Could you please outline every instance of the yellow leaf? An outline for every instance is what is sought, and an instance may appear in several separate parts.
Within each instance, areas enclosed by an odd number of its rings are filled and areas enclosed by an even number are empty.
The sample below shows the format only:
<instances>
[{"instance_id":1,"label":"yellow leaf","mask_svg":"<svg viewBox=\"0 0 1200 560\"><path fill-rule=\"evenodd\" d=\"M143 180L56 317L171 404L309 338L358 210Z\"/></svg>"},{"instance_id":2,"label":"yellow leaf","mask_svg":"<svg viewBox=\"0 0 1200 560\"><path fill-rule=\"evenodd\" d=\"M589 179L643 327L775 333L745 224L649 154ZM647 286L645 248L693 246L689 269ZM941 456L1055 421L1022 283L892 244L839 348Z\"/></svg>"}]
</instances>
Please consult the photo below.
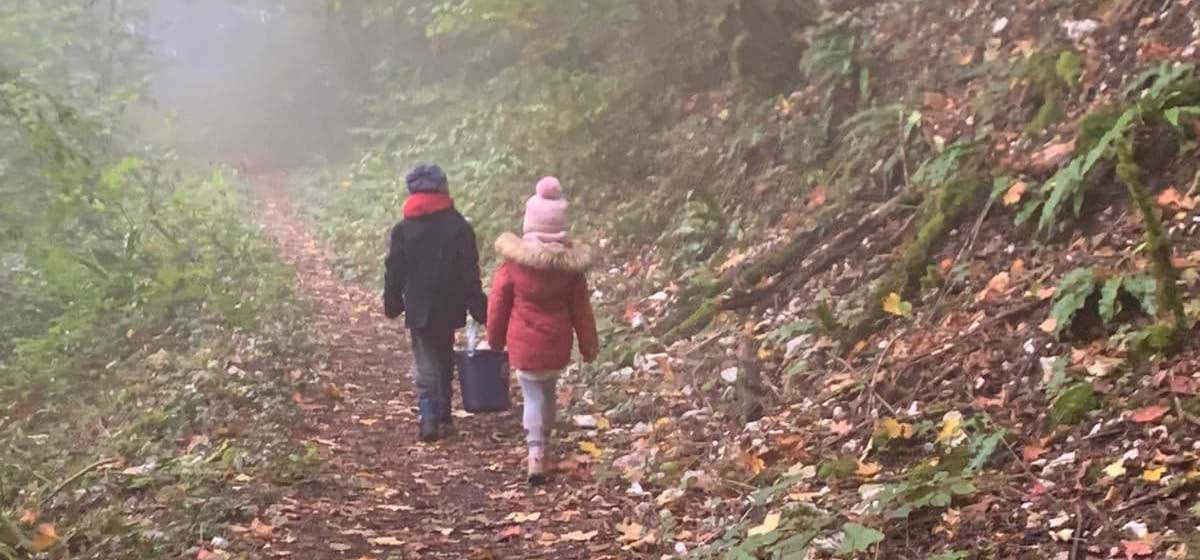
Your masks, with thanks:
<instances>
[{"instance_id":1,"label":"yellow leaf","mask_svg":"<svg viewBox=\"0 0 1200 560\"><path fill-rule=\"evenodd\" d=\"M1027 190L1027 184L1023 181L1018 181L1009 188L1002 200L1005 206L1012 206L1018 203Z\"/></svg>"},{"instance_id":2,"label":"yellow leaf","mask_svg":"<svg viewBox=\"0 0 1200 560\"><path fill-rule=\"evenodd\" d=\"M748 536L751 537L769 534L777 529L781 520L781 514L777 512L773 512L766 515L761 525L751 528L748 532Z\"/></svg>"},{"instance_id":3,"label":"yellow leaf","mask_svg":"<svg viewBox=\"0 0 1200 560\"><path fill-rule=\"evenodd\" d=\"M765 462L761 457L749 452L742 452L737 456L736 461L743 467L754 475L760 474L765 468Z\"/></svg>"},{"instance_id":4,"label":"yellow leaf","mask_svg":"<svg viewBox=\"0 0 1200 560\"><path fill-rule=\"evenodd\" d=\"M588 441L580 441L579 446L580 450L590 455L594 458L598 459L602 456L603 452L595 443Z\"/></svg>"},{"instance_id":5,"label":"yellow leaf","mask_svg":"<svg viewBox=\"0 0 1200 560\"><path fill-rule=\"evenodd\" d=\"M524 523L537 521L542 517L540 512L525 513L523 512L513 512L506 517L506 519L515 523Z\"/></svg>"},{"instance_id":6,"label":"yellow leaf","mask_svg":"<svg viewBox=\"0 0 1200 560\"><path fill-rule=\"evenodd\" d=\"M605 430L611 427L611 423L607 418L599 415L596 419L596 425L597 429L601 430Z\"/></svg>"},{"instance_id":7,"label":"yellow leaf","mask_svg":"<svg viewBox=\"0 0 1200 560\"><path fill-rule=\"evenodd\" d=\"M903 301L898 293L892 292L882 301L882 308L886 313L897 316L906 317L910 316L912 312L912 307L910 303Z\"/></svg>"},{"instance_id":8,"label":"yellow leaf","mask_svg":"<svg viewBox=\"0 0 1200 560\"><path fill-rule=\"evenodd\" d=\"M879 473L882 467L877 463L863 463L859 462L856 471L857 475L864 478L869 478L873 477Z\"/></svg>"},{"instance_id":9,"label":"yellow leaf","mask_svg":"<svg viewBox=\"0 0 1200 560\"><path fill-rule=\"evenodd\" d=\"M1104 468L1103 471L1109 478L1117 478L1125 475L1127 471L1124 465L1124 459L1118 459L1118 460Z\"/></svg>"},{"instance_id":10,"label":"yellow leaf","mask_svg":"<svg viewBox=\"0 0 1200 560\"><path fill-rule=\"evenodd\" d=\"M54 525L49 523L43 523L38 526L36 535L34 537L32 543L33 550L36 552L42 552L48 550L58 542L59 538Z\"/></svg>"},{"instance_id":11,"label":"yellow leaf","mask_svg":"<svg viewBox=\"0 0 1200 560\"><path fill-rule=\"evenodd\" d=\"M883 435L888 439L910 439L913 434L913 425L900 422L894 418L888 417L881 420L878 425L877 432Z\"/></svg>"},{"instance_id":12,"label":"yellow leaf","mask_svg":"<svg viewBox=\"0 0 1200 560\"><path fill-rule=\"evenodd\" d=\"M383 537L377 537L368 539L368 542L373 545L380 546L387 546L396 547L406 545L405 541L396 538L394 537L387 536Z\"/></svg>"},{"instance_id":13,"label":"yellow leaf","mask_svg":"<svg viewBox=\"0 0 1200 560\"><path fill-rule=\"evenodd\" d=\"M937 443L944 443L949 442L957 438L961 433L961 428L962 416L960 412L956 411L950 411L944 415L942 424L937 439Z\"/></svg>"},{"instance_id":14,"label":"yellow leaf","mask_svg":"<svg viewBox=\"0 0 1200 560\"><path fill-rule=\"evenodd\" d=\"M1145 469L1142 476L1143 480L1150 482L1159 482L1166 471L1166 467L1157 467L1159 468Z\"/></svg>"}]
</instances>

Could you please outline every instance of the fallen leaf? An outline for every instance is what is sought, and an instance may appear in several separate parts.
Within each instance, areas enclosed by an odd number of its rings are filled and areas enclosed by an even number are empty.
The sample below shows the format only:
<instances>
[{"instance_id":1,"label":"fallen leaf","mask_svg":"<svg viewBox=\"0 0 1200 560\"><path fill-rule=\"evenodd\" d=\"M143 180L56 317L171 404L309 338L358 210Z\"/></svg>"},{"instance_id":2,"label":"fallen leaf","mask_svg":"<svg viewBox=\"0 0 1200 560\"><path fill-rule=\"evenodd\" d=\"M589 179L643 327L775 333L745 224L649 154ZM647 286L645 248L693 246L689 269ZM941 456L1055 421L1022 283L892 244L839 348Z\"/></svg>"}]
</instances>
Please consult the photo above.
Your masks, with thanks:
<instances>
[{"instance_id":1,"label":"fallen leaf","mask_svg":"<svg viewBox=\"0 0 1200 560\"><path fill-rule=\"evenodd\" d=\"M264 523L259 519L255 517L252 521L249 527L249 531L252 536L264 540L270 539L273 533L274 527Z\"/></svg>"},{"instance_id":2,"label":"fallen leaf","mask_svg":"<svg viewBox=\"0 0 1200 560\"><path fill-rule=\"evenodd\" d=\"M1170 389L1172 393L1180 394L1193 395L1197 393L1196 380L1190 377L1176 375L1178 376L1172 376L1170 380Z\"/></svg>"},{"instance_id":3,"label":"fallen leaf","mask_svg":"<svg viewBox=\"0 0 1200 560\"><path fill-rule=\"evenodd\" d=\"M1023 181L1017 181L1008 189L1002 199L1003 204L1006 206L1012 206L1020 202L1027 189L1027 183Z\"/></svg>"},{"instance_id":4,"label":"fallen leaf","mask_svg":"<svg viewBox=\"0 0 1200 560\"><path fill-rule=\"evenodd\" d=\"M1139 56L1145 60L1156 61L1161 62L1171 60L1174 54L1174 50L1169 46L1159 42L1151 41L1141 47L1138 51Z\"/></svg>"},{"instance_id":5,"label":"fallen leaf","mask_svg":"<svg viewBox=\"0 0 1200 560\"><path fill-rule=\"evenodd\" d=\"M1053 334L1057 329L1057 322L1055 318L1052 317L1048 318L1040 324L1039 329L1048 334Z\"/></svg>"},{"instance_id":6,"label":"fallen leaf","mask_svg":"<svg viewBox=\"0 0 1200 560\"><path fill-rule=\"evenodd\" d=\"M1053 297L1056 292L1056 287L1048 287L1037 290L1036 295L1039 300L1044 301L1049 299Z\"/></svg>"},{"instance_id":7,"label":"fallen leaf","mask_svg":"<svg viewBox=\"0 0 1200 560\"><path fill-rule=\"evenodd\" d=\"M583 542L590 541L598 535L598 531L594 531L584 532L577 530L565 534L560 537L561 540L576 542Z\"/></svg>"},{"instance_id":8,"label":"fallen leaf","mask_svg":"<svg viewBox=\"0 0 1200 560\"><path fill-rule=\"evenodd\" d=\"M1155 468L1145 469L1142 476L1143 480L1150 482L1159 482L1166 471L1166 467L1159 467Z\"/></svg>"},{"instance_id":9,"label":"fallen leaf","mask_svg":"<svg viewBox=\"0 0 1200 560\"><path fill-rule=\"evenodd\" d=\"M902 423L894 418L888 417L880 420L877 430L878 433L882 433L888 439L910 439L913 434L913 426L910 424Z\"/></svg>"},{"instance_id":10,"label":"fallen leaf","mask_svg":"<svg viewBox=\"0 0 1200 560\"><path fill-rule=\"evenodd\" d=\"M19 519L20 522L26 524L32 524L36 522L39 516L34 510L25 509Z\"/></svg>"},{"instance_id":11,"label":"fallen leaf","mask_svg":"<svg viewBox=\"0 0 1200 560\"><path fill-rule=\"evenodd\" d=\"M939 443L943 443L950 442L957 438L962 432L961 426L962 418L962 414L957 411L951 411L946 413L943 417L942 425L936 440Z\"/></svg>"},{"instance_id":12,"label":"fallen leaf","mask_svg":"<svg viewBox=\"0 0 1200 560\"><path fill-rule=\"evenodd\" d=\"M1125 362L1122 359L1103 356L1097 356L1085 369L1091 375L1098 377L1104 377L1109 375Z\"/></svg>"},{"instance_id":13,"label":"fallen leaf","mask_svg":"<svg viewBox=\"0 0 1200 560\"><path fill-rule=\"evenodd\" d=\"M53 547L58 542L59 538L54 525L49 523L44 523L39 525L32 541L32 547L35 552L43 552Z\"/></svg>"},{"instance_id":14,"label":"fallen leaf","mask_svg":"<svg viewBox=\"0 0 1200 560\"><path fill-rule=\"evenodd\" d=\"M848 421L843 420L834 422L830 426L830 431L835 434L840 436L844 436L848 434L852 431L852 427Z\"/></svg>"},{"instance_id":15,"label":"fallen leaf","mask_svg":"<svg viewBox=\"0 0 1200 560\"><path fill-rule=\"evenodd\" d=\"M1103 471L1105 475L1111 478L1118 478L1126 474L1127 470L1124 466L1124 459L1118 459L1118 460L1105 467Z\"/></svg>"},{"instance_id":16,"label":"fallen leaf","mask_svg":"<svg viewBox=\"0 0 1200 560\"><path fill-rule=\"evenodd\" d=\"M1027 462L1031 462L1035 461L1048 451L1041 442L1037 442L1037 443L1025 445L1022 449L1022 457Z\"/></svg>"},{"instance_id":17,"label":"fallen leaf","mask_svg":"<svg viewBox=\"0 0 1200 560\"><path fill-rule=\"evenodd\" d=\"M1122 540L1121 543L1125 555L1127 560L1130 560L1136 557L1147 556L1153 554L1154 550L1150 545L1142 541L1132 541Z\"/></svg>"},{"instance_id":18,"label":"fallen leaf","mask_svg":"<svg viewBox=\"0 0 1200 560\"><path fill-rule=\"evenodd\" d=\"M501 541L520 536L523 530L520 525L512 525L499 532L496 540Z\"/></svg>"},{"instance_id":19,"label":"fallen leaf","mask_svg":"<svg viewBox=\"0 0 1200 560\"><path fill-rule=\"evenodd\" d=\"M373 418L366 419L360 419L358 424L368 427L372 427L377 424L380 420Z\"/></svg>"},{"instance_id":20,"label":"fallen leaf","mask_svg":"<svg viewBox=\"0 0 1200 560\"><path fill-rule=\"evenodd\" d=\"M1195 199L1182 195L1174 188L1168 188L1160 193L1156 199L1157 204L1163 208L1172 208L1186 210L1194 210L1198 204Z\"/></svg>"},{"instance_id":21,"label":"fallen leaf","mask_svg":"<svg viewBox=\"0 0 1200 560\"><path fill-rule=\"evenodd\" d=\"M539 512L528 513L520 512L512 512L506 518L507 520L518 524L536 521L540 519L542 514Z\"/></svg>"},{"instance_id":22,"label":"fallen leaf","mask_svg":"<svg viewBox=\"0 0 1200 560\"><path fill-rule=\"evenodd\" d=\"M946 110L950 106L949 99L943 94L936 92L925 92L923 98L923 103L924 107L940 111Z\"/></svg>"},{"instance_id":23,"label":"fallen leaf","mask_svg":"<svg viewBox=\"0 0 1200 560\"><path fill-rule=\"evenodd\" d=\"M1157 197L1156 201L1159 206L1164 208L1171 207L1177 207L1180 203L1181 199L1181 195L1174 187L1163 190Z\"/></svg>"},{"instance_id":24,"label":"fallen leaf","mask_svg":"<svg viewBox=\"0 0 1200 560\"><path fill-rule=\"evenodd\" d=\"M777 512L773 512L766 515L762 523L756 527L750 528L746 536L751 537L769 534L777 529L781 521L781 514Z\"/></svg>"},{"instance_id":25,"label":"fallen leaf","mask_svg":"<svg viewBox=\"0 0 1200 560\"><path fill-rule=\"evenodd\" d=\"M369 543L376 546L380 546L395 547L404 546L407 542L390 536L383 537L377 537L368 539Z\"/></svg>"},{"instance_id":26,"label":"fallen leaf","mask_svg":"<svg viewBox=\"0 0 1200 560\"><path fill-rule=\"evenodd\" d=\"M1131 414L1130 418L1133 422L1140 423L1149 423L1154 422L1162 418L1169 409L1164 405L1152 405L1139 409Z\"/></svg>"},{"instance_id":27,"label":"fallen leaf","mask_svg":"<svg viewBox=\"0 0 1200 560\"><path fill-rule=\"evenodd\" d=\"M735 461L746 470L755 475L760 474L765 468L765 462L761 457L749 452L740 452Z\"/></svg>"},{"instance_id":28,"label":"fallen leaf","mask_svg":"<svg viewBox=\"0 0 1200 560\"><path fill-rule=\"evenodd\" d=\"M882 308L886 313L897 316L906 317L911 316L912 312L912 307L911 303L903 301L898 293L892 292L882 300Z\"/></svg>"},{"instance_id":29,"label":"fallen leaf","mask_svg":"<svg viewBox=\"0 0 1200 560\"><path fill-rule=\"evenodd\" d=\"M856 470L856 474L861 477L866 478L872 478L880 472L881 466L877 463L865 463L859 462Z\"/></svg>"},{"instance_id":30,"label":"fallen leaf","mask_svg":"<svg viewBox=\"0 0 1200 560\"><path fill-rule=\"evenodd\" d=\"M987 286L976 297L975 301L978 303L987 300L992 294L1002 294L1008 290L1010 282L1010 274L1006 270L998 273L990 279Z\"/></svg>"},{"instance_id":31,"label":"fallen leaf","mask_svg":"<svg viewBox=\"0 0 1200 560\"><path fill-rule=\"evenodd\" d=\"M329 544L330 549L336 552L345 552L350 550L353 548L348 544L334 542Z\"/></svg>"},{"instance_id":32,"label":"fallen leaf","mask_svg":"<svg viewBox=\"0 0 1200 560\"><path fill-rule=\"evenodd\" d=\"M602 450L594 443L589 441L580 441L578 445L580 450L596 459L600 459L603 454Z\"/></svg>"},{"instance_id":33,"label":"fallen leaf","mask_svg":"<svg viewBox=\"0 0 1200 560\"><path fill-rule=\"evenodd\" d=\"M630 520L626 522L618 523L615 528L622 534L618 538L619 541L625 543L632 543L637 542L643 539L644 527L636 522Z\"/></svg>"},{"instance_id":34,"label":"fallen leaf","mask_svg":"<svg viewBox=\"0 0 1200 560\"><path fill-rule=\"evenodd\" d=\"M819 185L809 192L808 199L808 206L810 209L822 206L827 202L827 191L826 187L822 185Z\"/></svg>"}]
</instances>

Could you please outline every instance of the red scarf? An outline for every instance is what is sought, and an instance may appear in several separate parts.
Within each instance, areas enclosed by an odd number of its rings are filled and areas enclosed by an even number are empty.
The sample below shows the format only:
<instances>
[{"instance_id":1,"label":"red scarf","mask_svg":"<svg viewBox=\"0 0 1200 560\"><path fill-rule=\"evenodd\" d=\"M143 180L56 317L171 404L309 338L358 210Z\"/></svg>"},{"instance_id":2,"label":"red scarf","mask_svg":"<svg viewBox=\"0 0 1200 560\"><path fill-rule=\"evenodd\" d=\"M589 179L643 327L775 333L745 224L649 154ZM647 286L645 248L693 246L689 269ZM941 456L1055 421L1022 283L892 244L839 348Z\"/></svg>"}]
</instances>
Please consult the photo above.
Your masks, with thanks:
<instances>
[{"instance_id":1,"label":"red scarf","mask_svg":"<svg viewBox=\"0 0 1200 560\"><path fill-rule=\"evenodd\" d=\"M450 209L454 207L454 203L449 194L437 192L421 192L411 194L406 200L403 207L403 214L406 219L416 218Z\"/></svg>"}]
</instances>

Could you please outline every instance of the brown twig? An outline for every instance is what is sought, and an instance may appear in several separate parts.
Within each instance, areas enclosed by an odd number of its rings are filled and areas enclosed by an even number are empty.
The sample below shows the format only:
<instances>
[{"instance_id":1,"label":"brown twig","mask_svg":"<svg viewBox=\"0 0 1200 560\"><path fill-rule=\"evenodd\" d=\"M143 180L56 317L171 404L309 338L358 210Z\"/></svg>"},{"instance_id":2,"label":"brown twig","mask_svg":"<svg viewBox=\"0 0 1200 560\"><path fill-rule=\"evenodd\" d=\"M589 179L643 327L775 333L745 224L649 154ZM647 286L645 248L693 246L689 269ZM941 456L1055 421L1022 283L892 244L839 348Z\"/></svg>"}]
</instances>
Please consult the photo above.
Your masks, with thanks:
<instances>
[{"instance_id":1,"label":"brown twig","mask_svg":"<svg viewBox=\"0 0 1200 560\"><path fill-rule=\"evenodd\" d=\"M1195 425L1200 426L1200 420L1186 411L1183 407L1181 401L1177 395L1172 395L1173 401L1178 415L1183 419Z\"/></svg>"},{"instance_id":2,"label":"brown twig","mask_svg":"<svg viewBox=\"0 0 1200 560\"><path fill-rule=\"evenodd\" d=\"M45 503L69 485L95 469L112 464L117 463L118 459L109 458L111 459L102 459L86 466L76 473L64 480L45 496L41 499L41 503Z\"/></svg>"},{"instance_id":3,"label":"brown twig","mask_svg":"<svg viewBox=\"0 0 1200 560\"><path fill-rule=\"evenodd\" d=\"M1076 507L1077 523L1075 532L1073 535L1073 542L1069 560L1081 560L1080 551L1083 550L1081 546L1083 542L1083 532L1085 528L1085 519L1082 508L1077 502Z\"/></svg>"},{"instance_id":4,"label":"brown twig","mask_svg":"<svg viewBox=\"0 0 1200 560\"><path fill-rule=\"evenodd\" d=\"M990 197L988 201L980 213L975 223L967 243L962 246L952 262L951 269L957 265L967 253L972 250L979 236L982 227L997 197ZM945 297L956 284L952 277L939 293L934 305L934 309L940 306ZM931 324L936 319L936 313L930 313L927 324Z\"/></svg>"}]
</instances>

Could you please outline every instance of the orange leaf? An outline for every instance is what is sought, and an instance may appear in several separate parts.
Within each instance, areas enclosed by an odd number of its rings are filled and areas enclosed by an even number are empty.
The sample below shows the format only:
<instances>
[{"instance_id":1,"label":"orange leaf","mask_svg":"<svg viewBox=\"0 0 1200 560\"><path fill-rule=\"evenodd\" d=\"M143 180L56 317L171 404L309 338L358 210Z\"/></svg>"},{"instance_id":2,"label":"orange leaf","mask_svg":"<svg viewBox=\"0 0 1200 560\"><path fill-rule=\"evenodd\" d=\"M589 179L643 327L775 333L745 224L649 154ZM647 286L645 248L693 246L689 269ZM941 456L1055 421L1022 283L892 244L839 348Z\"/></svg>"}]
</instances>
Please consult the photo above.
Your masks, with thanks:
<instances>
[{"instance_id":1,"label":"orange leaf","mask_svg":"<svg viewBox=\"0 0 1200 560\"><path fill-rule=\"evenodd\" d=\"M877 463L863 463L859 462L856 470L856 474L864 478L869 478L873 477L880 472L881 466Z\"/></svg>"},{"instance_id":2,"label":"orange leaf","mask_svg":"<svg viewBox=\"0 0 1200 560\"><path fill-rule=\"evenodd\" d=\"M1163 405L1152 405L1136 410L1131 416L1131 421L1138 423L1149 423L1154 422L1162 418L1169 409Z\"/></svg>"},{"instance_id":3,"label":"orange leaf","mask_svg":"<svg viewBox=\"0 0 1200 560\"><path fill-rule=\"evenodd\" d=\"M1012 206L1016 204L1020 201L1027 190L1027 184L1023 181L1018 181L1011 186L1003 197L1002 200L1005 206Z\"/></svg>"},{"instance_id":4,"label":"orange leaf","mask_svg":"<svg viewBox=\"0 0 1200 560\"><path fill-rule=\"evenodd\" d=\"M1146 543L1141 541L1132 541L1122 540L1121 543L1127 560L1130 560L1136 557L1147 556L1153 554L1153 547Z\"/></svg>"},{"instance_id":5,"label":"orange leaf","mask_svg":"<svg viewBox=\"0 0 1200 560\"><path fill-rule=\"evenodd\" d=\"M763 459L752 453L744 452L737 456L736 462L748 471L755 475L760 474L765 468L765 463Z\"/></svg>"},{"instance_id":6,"label":"orange leaf","mask_svg":"<svg viewBox=\"0 0 1200 560\"><path fill-rule=\"evenodd\" d=\"M266 524L257 518L252 520L249 529L250 533L255 537L264 540L270 539L272 535L274 528L273 526Z\"/></svg>"},{"instance_id":7,"label":"orange leaf","mask_svg":"<svg viewBox=\"0 0 1200 560\"><path fill-rule=\"evenodd\" d=\"M38 518L38 513L32 510L25 509L19 519L20 522L26 524L32 524L36 522Z\"/></svg>"},{"instance_id":8,"label":"orange leaf","mask_svg":"<svg viewBox=\"0 0 1200 560\"><path fill-rule=\"evenodd\" d=\"M1056 331L1057 327L1057 321L1052 316L1041 323L1040 328L1044 333L1052 334Z\"/></svg>"},{"instance_id":9,"label":"orange leaf","mask_svg":"<svg viewBox=\"0 0 1200 560\"><path fill-rule=\"evenodd\" d=\"M1043 455L1047 451L1043 443L1039 441L1037 443L1025 445L1022 449L1022 457L1027 462L1031 462L1035 461Z\"/></svg>"},{"instance_id":10,"label":"orange leaf","mask_svg":"<svg viewBox=\"0 0 1200 560\"><path fill-rule=\"evenodd\" d=\"M32 546L35 552L42 552L48 550L58 542L59 538L54 525L49 523L43 523L37 527L37 532L32 541Z\"/></svg>"},{"instance_id":11,"label":"orange leaf","mask_svg":"<svg viewBox=\"0 0 1200 560\"><path fill-rule=\"evenodd\" d=\"M1168 188L1160 193L1157 198L1156 201L1159 206L1164 208L1171 207L1179 207L1182 201L1182 197L1178 191L1174 188Z\"/></svg>"},{"instance_id":12,"label":"orange leaf","mask_svg":"<svg viewBox=\"0 0 1200 560\"><path fill-rule=\"evenodd\" d=\"M827 200L827 188L822 185L817 185L808 195L809 200L808 204L809 208L814 208L819 207L825 204Z\"/></svg>"}]
</instances>

